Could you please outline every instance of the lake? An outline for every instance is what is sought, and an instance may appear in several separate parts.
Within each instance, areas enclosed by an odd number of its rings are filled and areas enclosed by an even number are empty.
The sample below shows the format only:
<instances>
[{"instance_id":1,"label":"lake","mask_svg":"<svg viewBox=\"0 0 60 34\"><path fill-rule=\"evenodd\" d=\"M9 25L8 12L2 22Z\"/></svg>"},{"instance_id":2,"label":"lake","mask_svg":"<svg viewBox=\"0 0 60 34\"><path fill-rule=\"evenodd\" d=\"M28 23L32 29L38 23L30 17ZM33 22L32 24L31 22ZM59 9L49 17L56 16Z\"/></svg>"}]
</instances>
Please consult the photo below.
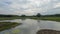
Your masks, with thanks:
<instances>
[{"instance_id":1,"label":"lake","mask_svg":"<svg viewBox=\"0 0 60 34\"><path fill-rule=\"evenodd\" d=\"M17 19L13 20L6 20L0 21L1 22L13 22L22 23L22 25L17 26L14 28L13 28L6 30L0 32L0 34L36 34L37 31L43 29L48 29L60 31L60 22L53 21L41 20L28 19Z\"/></svg>"}]
</instances>

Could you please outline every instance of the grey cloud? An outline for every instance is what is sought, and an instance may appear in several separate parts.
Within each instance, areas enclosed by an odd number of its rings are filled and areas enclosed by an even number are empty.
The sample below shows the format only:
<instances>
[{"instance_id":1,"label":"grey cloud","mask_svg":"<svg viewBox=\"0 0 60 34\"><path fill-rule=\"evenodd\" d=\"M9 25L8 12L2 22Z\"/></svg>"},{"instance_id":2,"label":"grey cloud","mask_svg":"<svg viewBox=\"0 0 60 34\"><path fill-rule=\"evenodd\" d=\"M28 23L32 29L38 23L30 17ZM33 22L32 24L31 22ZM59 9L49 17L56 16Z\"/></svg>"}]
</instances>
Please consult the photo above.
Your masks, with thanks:
<instances>
[{"instance_id":1,"label":"grey cloud","mask_svg":"<svg viewBox=\"0 0 60 34\"><path fill-rule=\"evenodd\" d=\"M59 12L58 9L57 10L54 7L58 3L60 3L60 0L56 0L56 1L55 0L50 0L49 2L46 3L42 2L43 4L40 3L35 3L35 2L33 2L33 0L30 1L30 0L0 0L0 13L2 13L2 14L9 14L10 13L10 14L18 14L19 13L20 16L20 13L22 14L22 12L24 12L24 14L27 14L28 13L29 16L30 14L32 15L37 13L46 14L48 13L48 14L56 13L56 11L58 11ZM42 0L39 0L41 2ZM29 12L32 12L32 13L29 13ZM14 6L16 6L15 8ZM52 11L51 9L53 9ZM11 6L11 5L13 5ZM19 13L19 12L21 12ZM51 12L53 12L51 13ZM37 1L38 1L38 0ZM14 7L14 8L13 7ZM60 9L60 8L59 8ZM45 11L45 12L44 12ZM54 12L55 11L55 12ZM17 12L18 12L18 13Z\"/></svg>"},{"instance_id":2,"label":"grey cloud","mask_svg":"<svg viewBox=\"0 0 60 34\"><path fill-rule=\"evenodd\" d=\"M60 7L59 7L57 8L56 8L49 10L46 12L45 11L45 16L47 14L51 15L52 14L60 14Z\"/></svg>"},{"instance_id":3,"label":"grey cloud","mask_svg":"<svg viewBox=\"0 0 60 34\"><path fill-rule=\"evenodd\" d=\"M27 4L31 2L27 0L21 0L18 2L16 3L23 4Z\"/></svg>"}]
</instances>

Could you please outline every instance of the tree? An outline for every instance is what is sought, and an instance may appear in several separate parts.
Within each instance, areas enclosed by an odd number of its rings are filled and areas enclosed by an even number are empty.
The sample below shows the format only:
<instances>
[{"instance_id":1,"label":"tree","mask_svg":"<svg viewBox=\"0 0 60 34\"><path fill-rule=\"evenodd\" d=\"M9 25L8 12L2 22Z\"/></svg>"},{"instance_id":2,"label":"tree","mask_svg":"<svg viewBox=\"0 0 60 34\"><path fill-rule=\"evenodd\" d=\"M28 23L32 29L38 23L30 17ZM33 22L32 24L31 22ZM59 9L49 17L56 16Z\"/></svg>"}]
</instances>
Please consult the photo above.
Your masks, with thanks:
<instances>
[{"instance_id":1,"label":"tree","mask_svg":"<svg viewBox=\"0 0 60 34\"><path fill-rule=\"evenodd\" d=\"M21 17L25 17L27 15L21 15Z\"/></svg>"},{"instance_id":2,"label":"tree","mask_svg":"<svg viewBox=\"0 0 60 34\"><path fill-rule=\"evenodd\" d=\"M40 17L41 17L41 14L39 13L35 16Z\"/></svg>"}]
</instances>

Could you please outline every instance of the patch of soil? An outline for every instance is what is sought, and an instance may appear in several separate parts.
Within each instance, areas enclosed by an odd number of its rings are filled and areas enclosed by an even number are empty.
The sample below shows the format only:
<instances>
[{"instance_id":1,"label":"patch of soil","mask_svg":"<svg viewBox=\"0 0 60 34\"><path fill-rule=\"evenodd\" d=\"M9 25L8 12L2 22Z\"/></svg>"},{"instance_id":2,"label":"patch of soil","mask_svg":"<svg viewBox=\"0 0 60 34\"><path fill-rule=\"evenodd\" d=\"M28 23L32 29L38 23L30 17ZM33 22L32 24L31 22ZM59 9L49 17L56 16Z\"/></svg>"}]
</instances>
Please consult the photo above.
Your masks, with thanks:
<instances>
[{"instance_id":1,"label":"patch of soil","mask_svg":"<svg viewBox=\"0 0 60 34\"><path fill-rule=\"evenodd\" d=\"M53 30L47 29L43 29L41 30L40 30L36 33L39 34L60 34L60 31Z\"/></svg>"}]
</instances>

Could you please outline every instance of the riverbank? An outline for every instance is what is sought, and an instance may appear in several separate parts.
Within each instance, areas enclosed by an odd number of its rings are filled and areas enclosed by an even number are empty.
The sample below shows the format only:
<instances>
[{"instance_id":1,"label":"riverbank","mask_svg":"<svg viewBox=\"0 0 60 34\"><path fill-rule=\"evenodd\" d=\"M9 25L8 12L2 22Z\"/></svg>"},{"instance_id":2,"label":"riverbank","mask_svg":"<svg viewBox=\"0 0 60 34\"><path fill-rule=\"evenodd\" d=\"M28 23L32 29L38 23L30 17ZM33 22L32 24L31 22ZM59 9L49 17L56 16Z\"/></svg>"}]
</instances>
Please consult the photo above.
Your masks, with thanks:
<instances>
[{"instance_id":1,"label":"riverbank","mask_svg":"<svg viewBox=\"0 0 60 34\"><path fill-rule=\"evenodd\" d=\"M30 19L42 20L46 20L55 21L59 21L60 23L60 17L34 17Z\"/></svg>"},{"instance_id":2,"label":"riverbank","mask_svg":"<svg viewBox=\"0 0 60 34\"><path fill-rule=\"evenodd\" d=\"M60 23L60 17L0 17L0 20L8 20L19 19L28 19L26 18L31 19L42 20L48 20L55 21L59 21Z\"/></svg>"},{"instance_id":3,"label":"riverbank","mask_svg":"<svg viewBox=\"0 0 60 34\"><path fill-rule=\"evenodd\" d=\"M21 17L0 17L0 20L8 20L19 19Z\"/></svg>"},{"instance_id":4,"label":"riverbank","mask_svg":"<svg viewBox=\"0 0 60 34\"><path fill-rule=\"evenodd\" d=\"M42 20L48 20L55 21L59 21L60 23L60 17L45 17L47 18L42 18Z\"/></svg>"},{"instance_id":5,"label":"riverbank","mask_svg":"<svg viewBox=\"0 0 60 34\"><path fill-rule=\"evenodd\" d=\"M10 22L0 22L0 31L6 30L7 29L14 28L16 26L21 24L22 23Z\"/></svg>"},{"instance_id":6,"label":"riverbank","mask_svg":"<svg viewBox=\"0 0 60 34\"><path fill-rule=\"evenodd\" d=\"M60 31L53 30L47 29L43 29L41 30L40 30L36 33L39 34L60 34Z\"/></svg>"},{"instance_id":7,"label":"riverbank","mask_svg":"<svg viewBox=\"0 0 60 34\"><path fill-rule=\"evenodd\" d=\"M0 20L9 20L20 19L26 19L31 17L0 17Z\"/></svg>"}]
</instances>

